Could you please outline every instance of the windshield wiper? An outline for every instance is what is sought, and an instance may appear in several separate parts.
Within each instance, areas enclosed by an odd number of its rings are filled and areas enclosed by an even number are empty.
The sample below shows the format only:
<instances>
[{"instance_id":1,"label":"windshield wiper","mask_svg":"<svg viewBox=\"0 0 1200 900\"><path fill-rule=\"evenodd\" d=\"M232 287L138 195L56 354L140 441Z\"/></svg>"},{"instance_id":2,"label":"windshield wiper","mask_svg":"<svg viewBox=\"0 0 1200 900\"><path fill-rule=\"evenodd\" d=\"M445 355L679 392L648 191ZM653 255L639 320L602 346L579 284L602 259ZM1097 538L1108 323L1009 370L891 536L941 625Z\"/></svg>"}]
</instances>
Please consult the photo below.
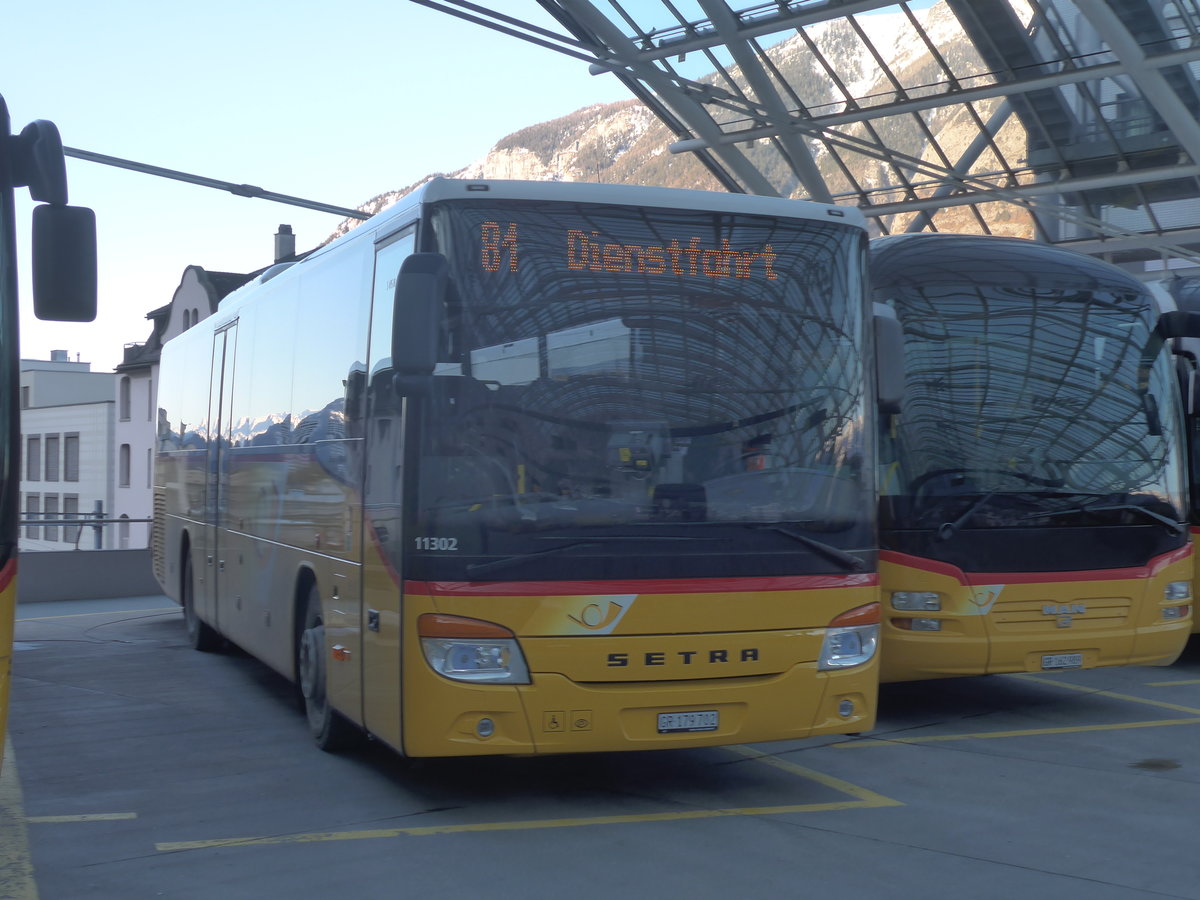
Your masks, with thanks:
<instances>
[{"instance_id":1,"label":"windshield wiper","mask_svg":"<svg viewBox=\"0 0 1200 900\"><path fill-rule=\"evenodd\" d=\"M952 522L942 523L937 532L937 539L941 541L949 540L964 524L972 516L999 492L991 491L970 504L965 511Z\"/></svg>"},{"instance_id":2,"label":"windshield wiper","mask_svg":"<svg viewBox=\"0 0 1200 900\"><path fill-rule=\"evenodd\" d=\"M836 547L817 540L783 525L759 525L751 526L758 530L771 530L787 536L811 549L830 560L852 571L862 571L867 567L865 562L855 555Z\"/></svg>"},{"instance_id":3,"label":"windshield wiper","mask_svg":"<svg viewBox=\"0 0 1200 900\"><path fill-rule=\"evenodd\" d=\"M1095 512L1124 511L1131 511L1140 514L1164 525L1175 535L1181 535L1187 532L1187 525L1140 505L1128 503L1120 503L1108 505L1086 505L1053 511L1048 511L1027 515L1022 518L1026 519L1065 515L1076 515Z\"/></svg>"},{"instance_id":4,"label":"windshield wiper","mask_svg":"<svg viewBox=\"0 0 1200 900\"><path fill-rule=\"evenodd\" d=\"M573 541L544 549L500 558L488 562L466 565L466 572L470 575L501 569L528 561L573 550L597 547L604 543L635 541L639 543L648 542L668 542L716 540L712 538L652 535L647 536L623 535L621 536L595 536L585 540Z\"/></svg>"},{"instance_id":5,"label":"windshield wiper","mask_svg":"<svg viewBox=\"0 0 1200 900\"><path fill-rule=\"evenodd\" d=\"M484 563L466 565L466 573L471 574L477 574L488 571L499 570L518 563L575 549L586 548L598 546L597 542L590 540L572 542L532 552L505 557Z\"/></svg>"}]
</instances>

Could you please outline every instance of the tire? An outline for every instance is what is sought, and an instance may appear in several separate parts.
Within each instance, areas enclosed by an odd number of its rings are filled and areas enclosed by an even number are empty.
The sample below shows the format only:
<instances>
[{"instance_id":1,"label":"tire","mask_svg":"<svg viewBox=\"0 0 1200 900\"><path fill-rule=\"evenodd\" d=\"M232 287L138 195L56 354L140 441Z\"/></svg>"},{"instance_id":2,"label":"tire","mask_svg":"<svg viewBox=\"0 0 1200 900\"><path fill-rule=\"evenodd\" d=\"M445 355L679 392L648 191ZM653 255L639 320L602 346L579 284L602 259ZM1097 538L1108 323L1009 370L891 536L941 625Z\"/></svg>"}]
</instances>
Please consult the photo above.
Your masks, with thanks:
<instances>
[{"instance_id":1,"label":"tire","mask_svg":"<svg viewBox=\"0 0 1200 900\"><path fill-rule=\"evenodd\" d=\"M203 652L212 652L221 648L224 642L219 633L200 619L195 609L194 586L194 576L190 548L184 555L181 583L181 603L183 609L186 632L189 644L193 649Z\"/></svg>"},{"instance_id":2,"label":"tire","mask_svg":"<svg viewBox=\"0 0 1200 900\"><path fill-rule=\"evenodd\" d=\"M327 674L325 636L319 593L315 584L310 587L304 606L302 626L297 635L296 658L297 679L310 732L318 747L328 753L350 749L358 745L364 738L363 732L333 709L327 699Z\"/></svg>"}]
</instances>

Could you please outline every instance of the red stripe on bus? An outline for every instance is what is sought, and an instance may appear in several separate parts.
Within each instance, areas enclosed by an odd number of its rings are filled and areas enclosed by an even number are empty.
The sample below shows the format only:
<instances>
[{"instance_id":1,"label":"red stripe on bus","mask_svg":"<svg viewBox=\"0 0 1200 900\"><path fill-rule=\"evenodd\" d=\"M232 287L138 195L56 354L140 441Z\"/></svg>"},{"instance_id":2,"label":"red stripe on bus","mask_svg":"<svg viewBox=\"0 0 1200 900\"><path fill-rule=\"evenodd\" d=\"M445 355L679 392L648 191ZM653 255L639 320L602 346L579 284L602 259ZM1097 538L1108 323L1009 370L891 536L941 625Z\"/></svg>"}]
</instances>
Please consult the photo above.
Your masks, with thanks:
<instances>
[{"instance_id":1,"label":"red stripe on bus","mask_svg":"<svg viewBox=\"0 0 1200 900\"><path fill-rule=\"evenodd\" d=\"M746 593L870 587L878 584L878 575L873 573L850 575L834 575L636 580L513 582L438 582L408 581L405 585L406 592L440 596L534 596L638 594L642 595L688 593Z\"/></svg>"},{"instance_id":2,"label":"red stripe on bus","mask_svg":"<svg viewBox=\"0 0 1200 900\"><path fill-rule=\"evenodd\" d=\"M1190 545L1185 546L1153 558L1144 566L1110 569L1078 570L1058 572L967 572L951 564L892 551L880 550L879 562L905 566L954 578L962 584L997 583L1011 584L1114 580L1151 577L1158 574L1164 567L1191 557L1193 551Z\"/></svg>"},{"instance_id":3,"label":"red stripe on bus","mask_svg":"<svg viewBox=\"0 0 1200 900\"><path fill-rule=\"evenodd\" d=\"M10 558L0 571L0 592L7 590L12 584L17 572L17 564L15 556Z\"/></svg>"}]
</instances>

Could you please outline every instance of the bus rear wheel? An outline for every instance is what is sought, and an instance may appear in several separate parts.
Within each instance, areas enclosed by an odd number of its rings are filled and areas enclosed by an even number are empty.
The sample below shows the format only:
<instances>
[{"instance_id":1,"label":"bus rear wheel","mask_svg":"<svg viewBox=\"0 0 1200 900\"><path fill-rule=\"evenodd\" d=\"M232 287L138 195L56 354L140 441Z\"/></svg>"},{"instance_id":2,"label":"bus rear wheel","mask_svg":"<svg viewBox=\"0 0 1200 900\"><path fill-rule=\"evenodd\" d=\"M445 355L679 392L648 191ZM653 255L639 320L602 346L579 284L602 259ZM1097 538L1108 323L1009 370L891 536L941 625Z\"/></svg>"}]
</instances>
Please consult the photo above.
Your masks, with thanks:
<instances>
[{"instance_id":1,"label":"bus rear wheel","mask_svg":"<svg viewBox=\"0 0 1200 900\"><path fill-rule=\"evenodd\" d=\"M219 633L200 619L195 609L194 576L190 551L185 553L183 561L183 571L181 579L181 598L188 641L193 649L204 652L211 652L219 649L223 642Z\"/></svg>"},{"instance_id":2,"label":"bus rear wheel","mask_svg":"<svg viewBox=\"0 0 1200 900\"><path fill-rule=\"evenodd\" d=\"M310 731L319 748L329 753L349 749L361 742L364 733L332 708L328 701L325 635L319 592L315 584L309 587L304 609L303 627L298 636L296 653L298 682Z\"/></svg>"}]
</instances>

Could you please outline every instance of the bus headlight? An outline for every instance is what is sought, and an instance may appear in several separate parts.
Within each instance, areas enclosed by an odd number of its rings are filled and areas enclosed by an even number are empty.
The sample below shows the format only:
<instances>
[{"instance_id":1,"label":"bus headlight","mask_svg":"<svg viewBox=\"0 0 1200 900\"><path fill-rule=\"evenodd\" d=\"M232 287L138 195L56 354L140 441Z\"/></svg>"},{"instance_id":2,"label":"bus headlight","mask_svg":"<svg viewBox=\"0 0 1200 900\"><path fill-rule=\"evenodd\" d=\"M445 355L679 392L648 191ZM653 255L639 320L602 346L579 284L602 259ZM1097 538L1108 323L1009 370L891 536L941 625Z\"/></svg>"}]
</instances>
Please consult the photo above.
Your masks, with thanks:
<instances>
[{"instance_id":1,"label":"bus headlight","mask_svg":"<svg viewBox=\"0 0 1200 900\"><path fill-rule=\"evenodd\" d=\"M914 611L941 611L941 600L939 594L932 592L921 592L900 591L891 593L891 607L897 610Z\"/></svg>"},{"instance_id":2,"label":"bus headlight","mask_svg":"<svg viewBox=\"0 0 1200 900\"><path fill-rule=\"evenodd\" d=\"M1178 581L1167 584L1164 590L1164 601L1168 603L1177 603L1191 598L1191 583L1188 581Z\"/></svg>"},{"instance_id":3,"label":"bus headlight","mask_svg":"<svg viewBox=\"0 0 1200 900\"><path fill-rule=\"evenodd\" d=\"M834 618L826 631L818 663L818 670L840 669L864 664L874 657L878 645L880 614L879 603L870 603L848 611Z\"/></svg>"},{"instance_id":4,"label":"bus headlight","mask_svg":"<svg viewBox=\"0 0 1200 900\"><path fill-rule=\"evenodd\" d=\"M423 652L430 667L440 675L454 680L479 683L529 684L530 680L527 664L515 635L508 629L494 623L462 617L437 614L425 614L418 618L418 631Z\"/></svg>"}]
</instances>

